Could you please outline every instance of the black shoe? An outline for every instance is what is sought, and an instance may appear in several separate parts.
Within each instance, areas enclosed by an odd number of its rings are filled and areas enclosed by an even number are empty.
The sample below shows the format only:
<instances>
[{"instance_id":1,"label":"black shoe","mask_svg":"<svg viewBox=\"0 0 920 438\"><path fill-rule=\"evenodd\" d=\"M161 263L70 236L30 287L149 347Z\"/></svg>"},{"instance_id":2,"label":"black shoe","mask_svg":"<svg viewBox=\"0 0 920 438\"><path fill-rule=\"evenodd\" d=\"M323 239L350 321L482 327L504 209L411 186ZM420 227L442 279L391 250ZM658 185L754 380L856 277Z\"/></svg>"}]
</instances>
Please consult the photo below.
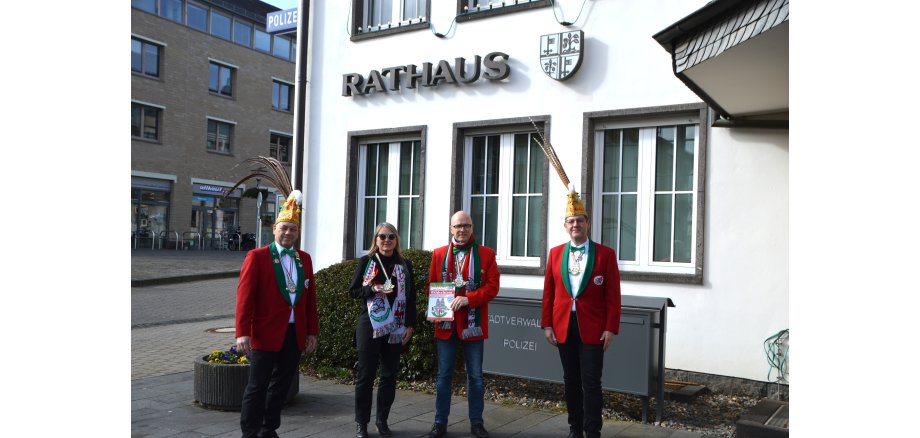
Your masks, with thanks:
<instances>
[{"instance_id":1,"label":"black shoe","mask_svg":"<svg viewBox=\"0 0 920 438\"><path fill-rule=\"evenodd\" d=\"M439 438L443 437L446 433L446 425L444 424L434 423L428 435L429 438Z\"/></svg>"},{"instance_id":2,"label":"black shoe","mask_svg":"<svg viewBox=\"0 0 920 438\"><path fill-rule=\"evenodd\" d=\"M471 425L471 431L472 435L478 438L489 438L489 434L484 427L485 426L481 423Z\"/></svg>"},{"instance_id":3,"label":"black shoe","mask_svg":"<svg viewBox=\"0 0 920 438\"><path fill-rule=\"evenodd\" d=\"M356 438L367 438L369 437L367 429L367 424L365 423L357 423L356 432Z\"/></svg>"},{"instance_id":4,"label":"black shoe","mask_svg":"<svg viewBox=\"0 0 920 438\"><path fill-rule=\"evenodd\" d=\"M570 429L570 433L568 434L568 438L584 438L584 433L580 430Z\"/></svg>"},{"instance_id":5,"label":"black shoe","mask_svg":"<svg viewBox=\"0 0 920 438\"><path fill-rule=\"evenodd\" d=\"M384 437L392 437L392 432L385 421L379 421L375 423L376 427L377 430L380 435Z\"/></svg>"}]
</instances>

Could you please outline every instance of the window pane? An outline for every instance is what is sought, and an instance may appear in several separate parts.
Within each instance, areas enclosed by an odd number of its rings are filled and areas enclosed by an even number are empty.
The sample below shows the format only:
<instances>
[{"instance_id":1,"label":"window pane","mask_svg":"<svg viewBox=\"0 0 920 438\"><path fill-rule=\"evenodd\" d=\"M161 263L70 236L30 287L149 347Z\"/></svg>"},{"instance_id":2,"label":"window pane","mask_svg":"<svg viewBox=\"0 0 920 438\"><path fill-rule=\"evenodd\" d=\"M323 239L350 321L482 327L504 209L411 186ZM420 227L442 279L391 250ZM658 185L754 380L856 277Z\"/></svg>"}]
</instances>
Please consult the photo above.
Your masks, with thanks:
<instances>
[{"instance_id":1,"label":"window pane","mask_svg":"<svg viewBox=\"0 0 920 438\"><path fill-rule=\"evenodd\" d=\"M617 209L618 199L618 195L603 195L601 198L601 243L612 248L617 248L616 240L617 238L618 215Z\"/></svg>"},{"instance_id":2,"label":"window pane","mask_svg":"<svg viewBox=\"0 0 920 438\"><path fill-rule=\"evenodd\" d=\"M217 132L216 122L209 120L208 123L207 146L207 150L216 150L216 146Z\"/></svg>"},{"instance_id":3,"label":"window pane","mask_svg":"<svg viewBox=\"0 0 920 438\"><path fill-rule=\"evenodd\" d=\"M157 139L158 125L158 110L149 107L144 109L144 138L155 140Z\"/></svg>"},{"instance_id":4,"label":"window pane","mask_svg":"<svg viewBox=\"0 0 920 438\"><path fill-rule=\"evenodd\" d=\"M387 198L377 198L375 222L374 227L375 225L385 221L387 216Z\"/></svg>"},{"instance_id":5,"label":"window pane","mask_svg":"<svg viewBox=\"0 0 920 438\"><path fill-rule=\"evenodd\" d=\"M220 76L221 86L220 93L225 95L232 96L232 70L226 67L220 67Z\"/></svg>"},{"instance_id":6,"label":"window pane","mask_svg":"<svg viewBox=\"0 0 920 438\"><path fill-rule=\"evenodd\" d=\"M388 167L389 151L389 143L381 143L379 150L378 179L378 195L383 196L388 193L388 179L389 171Z\"/></svg>"},{"instance_id":7,"label":"window pane","mask_svg":"<svg viewBox=\"0 0 920 438\"><path fill-rule=\"evenodd\" d=\"M655 196L654 226L653 257L653 261L658 261L671 262L671 257L670 251L672 231L671 214L671 205L672 195L666 194Z\"/></svg>"},{"instance_id":8,"label":"window pane","mask_svg":"<svg viewBox=\"0 0 920 438\"><path fill-rule=\"evenodd\" d=\"M366 176L365 183L365 196L372 196L377 195L377 163L378 145L374 144L369 144L367 147Z\"/></svg>"},{"instance_id":9,"label":"window pane","mask_svg":"<svg viewBox=\"0 0 920 438\"><path fill-rule=\"evenodd\" d=\"M514 135L513 158L513 193L527 193L528 181L528 162L529 148L527 142L528 135Z\"/></svg>"},{"instance_id":10,"label":"window pane","mask_svg":"<svg viewBox=\"0 0 920 438\"><path fill-rule=\"evenodd\" d=\"M420 188L421 168L422 166L420 153L421 153L421 141L413 141L413 163L414 163L412 179L412 189L411 194L416 195L420 195Z\"/></svg>"},{"instance_id":11,"label":"window pane","mask_svg":"<svg viewBox=\"0 0 920 438\"><path fill-rule=\"evenodd\" d=\"M485 147L485 137L474 137L472 140L472 160L471 167L472 171L471 182L471 193L474 195L483 194L485 185L484 174L486 154Z\"/></svg>"},{"instance_id":12,"label":"window pane","mask_svg":"<svg viewBox=\"0 0 920 438\"><path fill-rule=\"evenodd\" d=\"M620 130L606 130L604 133L604 139L603 154L604 160L603 164L602 187L602 192L615 192L619 191L620 163Z\"/></svg>"},{"instance_id":13,"label":"window pane","mask_svg":"<svg viewBox=\"0 0 920 438\"><path fill-rule=\"evenodd\" d=\"M211 15L211 34L228 40L231 38L231 18L216 12L212 10Z\"/></svg>"},{"instance_id":14,"label":"window pane","mask_svg":"<svg viewBox=\"0 0 920 438\"><path fill-rule=\"evenodd\" d=\"M411 217L411 198L399 198L398 203L398 221L397 225L401 238L403 248L408 247L409 234L405 233L409 230L409 224Z\"/></svg>"},{"instance_id":15,"label":"window pane","mask_svg":"<svg viewBox=\"0 0 920 438\"><path fill-rule=\"evenodd\" d=\"M495 249L497 248L498 210L498 204L499 200L498 196L491 196L486 199L486 213L484 230L486 234L486 238L482 242L489 247Z\"/></svg>"},{"instance_id":16,"label":"window pane","mask_svg":"<svg viewBox=\"0 0 920 438\"><path fill-rule=\"evenodd\" d=\"M266 52L270 52L271 48L271 35L263 31L257 29L255 30L254 47L258 50Z\"/></svg>"},{"instance_id":17,"label":"window pane","mask_svg":"<svg viewBox=\"0 0 920 438\"><path fill-rule=\"evenodd\" d=\"M685 191L689 191L693 190L694 165L694 159L696 128L695 124L687 126L678 126L678 136L676 148L676 165L677 169L676 186L676 190Z\"/></svg>"},{"instance_id":18,"label":"window pane","mask_svg":"<svg viewBox=\"0 0 920 438\"><path fill-rule=\"evenodd\" d=\"M412 172L413 168L412 164L413 152L413 142L407 141L401 143L400 147L399 190L399 195L409 195L411 191L412 177ZM402 217L402 210L400 210L400 217Z\"/></svg>"},{"instance_id":19,"label":"window pane","mask_svg":"<svg viewBox=\"0 0 920 438\"><path fill-rule=\"evenodd\" d=\"M637 195L633 194L625 194L620 197L621 205L621 213L619 230L619 250L618 252L619 260L624 260L635 261L637 256L636 252L637 232Z\"/></svg>"},{"instance_id":20,"label":"window pane","mask_svg":"<svg viewBox=\"0 0 920 438\"><path fill-rule=\"evenodd\" d=\"M527 202L527 197L523 196L515 196L512 200L512 218L510 226L511 236L511 256L524 256L526 247L526 236L527 210L526 212Z\"/></svg>"},{"instance_id":21,"label":"window pane","mask_svg":"<svg viewBox=\"0 0 920 438\"><path fill-rule=\"evenodd\" d=\"M364 240L363 238L365 250L370 248L373 242L376 217L375 218L376 206L376 200L373 198L367 198L365 201L365 211L363 229Z\"/></svg>"},{"instance_id":22,"label":"window pane","mask_svg":"<svg viewBox=\"0 0 920 438\"><path fill-rule=\"evenodd\" d=\"M540 239L542 223L541 207L542 205L542 196L531 196L527 198L529 203L528 210L527 239L527 248L526 255L530 257L539 257L543 250L540 244Z\"/></svg>"},{"instance_id":23,"label":"window pane","mask_svg":"<svg viewBox=\"0 0 920 438\"><path fill-rule=\"evenodd\" d=\"M161 0L161 16L169 19L182 24L182 0Z\"/></svg>"},{"instance_id":24,"label":"window pane","mask_svg":"<svg viewBox=\"0 0 920 438\"><path fill-rule=\"evenodd\" d=\"M497 234L498 196L489 196L487 197L475 197L471 199L471 214L474 227L474 235L478 243L482 244L496 250Z\"/></svg>"},{"instance_id":25,"label":"window pane","mask_svg":"<svg viewBox=\"0 0 920 438\"><path fill-rule=\"evenodd\" d=\"M496 135L492 135L487 138L487 154L485 176L485 193L494 194L498 193L499 176L500 136Z\"/></svg>"},{"instance_id":26,"label":"window pane","mask_svg":"<svg viewBox=\"0 0 920 438\"><path fill-rule=\"evenodd\" d=\"M209 91L215 92L215 93L219 91L219 82L220 66L212 63L209 66Z\"/></svg>"},{"instance_id":27,"label":"window pane","mask_svg":"<svg viewBox=\"0 0 920 438\"><path fill-rule=\"evenodd\" d=\"M371 27L392 22L392 0L369 0L369 9L367 25Z\"/></svg>"},{"instance_id":28,"label":"window pane","mask_svg":"<svg viewBox=\"0 0 920 438\"><path fill-rule=\"evenodd\" d=\"M159 47L151 44L144 44L144 73L153 76L158 76L158 63Z\"/></svg>"},{"instance_id":29,"label":"window pane","mask_svg":"<svg viewBox=\"0 0 920 438\"><path fill-rule=\"evenodd\" d=\"M157 14L156 5L156 0L132 0L132 6L146 11L152 13Z\"/></svg>"},{"instance_id":30,"label":"window pane","mask_svg":"<svg viewBox=\"0 0 920 438\"><path fill-rule=\"evenodd\" d=\"M623 150L623 156L621 172L622 178L622 192L637 192L638 188L638 166L639 144L639 129L625 129L623 132L622 146Z\"/></svg>"},{"instance_id":31,"label":"window pane","mask_svg":"<svg viewBox=\"0 0 920 438\"><path fill-rule=\"evenodd\" d=\"M543 170L545 157L540 147L532 142L530 144L529 182L529 186L528 189L529 193L542 193L543 183Z\"/></svg>"},{"instance_id":32,"label":"window pane","mask_svg":"<svg viewBox=\"0 0 920 438\"><path fill-rule=\"evenodd\" d=\"M675 262L689 263L691 261L692 237L692 212L693 194L675 194L674 257Z\"/></svg>"},{"instance_id":33,"label":"window pane","mask_svg":"<svg viewBox=\"0 0 920 438\"><path fill-rule=\"evenodd\" d=\"M290 103L291 87L286 84L281 84L280 89L280 97L281 103L280 108L281 110L290 111L291 108Z\"/></svg>"},{"instance_id":34,"label":"window pane","mask_svg":"<svg viewBox=\"0 0 920 438\"><path fill-rule=\"evenodd\" d=\"M207 33L207 27L208 13L207 9L191 3L188 3L187 10L187 22L188 26Z\"/></svg>"},{"instance_id":35,"label":"window pane","mask_svg":"<svg viewBox=\"0 0 920 438\"><path fill-rule=\"evenodd\" d=\"M660 191L668 191L673 190L673 180L674 140L675 128L673 127L662 127L658 128L658 132L656 146L656 167L655 190Z\"/></svg>"},{"instance_id":36,"label":"window pane","mask_svg":"<svg viewBox=\"0 0 920 438\"><path fill-rule=\"evenodd\" d=\"M272 107L277 109L280 108L280 84L276 82L272 82Z\"/></svg>"},{"instance_id":37,"label":"window pane","mask_svg":"<svg viewBox=\"0 0 920 438\"><path fill-rule=\"evenodd\" d=\"M235 21L234 24L233 41L239 44L244 45L248 47L251 46L252 26L246 23L238 21Z\"/></svg>"},{"instance_id":38,"label":"window pane","mask_svg":"<svg viewBox=\"0 0 920 438\"><path fill-rule=\"evenodd\" d=\"M278 36L274 36L274 45L272 54L277 57L285 59L290 59L290 55L291 45L290 41L286 38Z\"/></svg>"},{"instance_id":39,"label":"window pane","mask_svg":"<svg viewBox=\"0 0 920 438\"><path fill-rule=\"evenodd\" d=\"M140 136L141 130L141 112L142 114L141 106L136 104L132 104L131 113L131 135L135 137Z\"/></svg>"},{"instance_id":40,"label":"window pane","mask_svg":"<svg viewBox=\"0 0 920 438\"><path fill-rule=\"evenodd\" d=\"M420 198L416 197L411 199L411 221L412 227L409 231L411 238L410 242L412 248L422 249L421 229L419 223Z\"/></svg>"},{"instance_id":41,"label":"window pane","mask_svg":"<svg viewBox=\"0 0 920 438\"><path fill-rule=\"evenodd\" d=\"M132 71L141 72L142 70L142 44L139 40L132 39L131 42L132 45L131 50L131 65Z\"/></svg>"}]
</instances>

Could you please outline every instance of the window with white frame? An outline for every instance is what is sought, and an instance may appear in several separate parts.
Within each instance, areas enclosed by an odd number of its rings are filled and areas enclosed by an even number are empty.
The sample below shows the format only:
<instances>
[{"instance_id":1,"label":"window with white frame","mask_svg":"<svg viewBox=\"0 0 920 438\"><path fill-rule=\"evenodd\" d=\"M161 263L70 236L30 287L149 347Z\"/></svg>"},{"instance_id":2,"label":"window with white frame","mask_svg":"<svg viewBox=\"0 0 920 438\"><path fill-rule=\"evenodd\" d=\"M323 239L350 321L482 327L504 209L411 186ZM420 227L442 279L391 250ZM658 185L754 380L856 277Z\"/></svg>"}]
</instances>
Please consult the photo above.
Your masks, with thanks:
<instances>
[{"instance_id":1,"label":"window with white frame","mask_svg":"<svg viewBox=\"0 0 920 438\"><path fill-rule=\"evenodd\" d=\"M361 13L356 20L358 32L372 32L400 27L410 24L423 22L428 19L427 10L427 0L357 0L356 12Z\"/></svg>"},{"instance_id":2,"label":"window with white frame","mask_svg":"<svg viewBox=\"0 0 920 438\"><path fill-rule=\"evenodd\" d=\"M478 242L495 250L499 264L532 267L539 267L544 252L545 212L543 208L544 192L545 157L537 142L538 133L531 129L526 131L474 134L465 136L464 158L464 185L463 208L471 214L474 226L474 234Z\"/></svg>"},{"instance_id":3,"label":"window with white frame","mask_svg":"<svg viewBox=\"0 0 920 438\"><path fill-rule=\"evenodd\" d=\"M616 250L621 271L692 276L701 276L701 231L701 176L702 160L701 117L698 111L683 114L665 113L638 118L633 114L621 120L614 118L594 122L593 143L594 167L593 171L592 232L594 239Z\"/></svg>"},{"instance_id":4,"label":"window with white frame","mask_svg":"<svg viewBox=\"0 0 920 438\"><path fill-rule=\"evenodd\" d=\"M366 252L371 246L376 225L382 222L392 223L399 229L402 248L421 248L421 181L423 170L421 151L421 141L408 139L402 140L387 139L382 141L361 142L358 153L356 224L358 228L356 234L355 248L357 255Z\"/></svg>"},{"instance_id":5,"label":"window with white frame","mask_svg":"<svg viewBox=\"0 0 920 438\"><path fill-rule=\"evenodd\" d=\"M228 154L232 152L231 147L232 133L234 123L210 118L209 117L207 127L207 151Z\"/></svg>"},{"instance_id":6,"label":"window with white frame","mask_svg":"<svg viewBox=\"0 0 920 438\"><path fill-rule=\"evenodd\" d=\"M270 147L269 156L276 159L282 163L286 164L290 163L290 157L292 137L289 135L271 132L270 137Z\"/></svg>"}]
</instances>

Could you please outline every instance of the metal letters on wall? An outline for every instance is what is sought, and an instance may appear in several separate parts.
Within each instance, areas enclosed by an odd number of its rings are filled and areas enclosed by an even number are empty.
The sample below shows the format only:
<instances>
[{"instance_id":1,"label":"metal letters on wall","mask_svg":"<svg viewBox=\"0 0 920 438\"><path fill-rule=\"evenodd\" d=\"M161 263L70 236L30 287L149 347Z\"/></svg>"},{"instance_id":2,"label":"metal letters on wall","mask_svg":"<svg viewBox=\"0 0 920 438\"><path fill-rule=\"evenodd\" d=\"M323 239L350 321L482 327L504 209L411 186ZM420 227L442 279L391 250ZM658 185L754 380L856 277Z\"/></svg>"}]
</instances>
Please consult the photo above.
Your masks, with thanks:
<instances>
[{"instance_id":1,"label":"metal letters on wall","mask_svg":"<svg viewBox=\"0 0 920 438\"><path fill-rule=\"evenodd\" d=\"M557 80L565 80L574 75L577 71L581 64L583 51L584 31L578 30L545 35L541 36L540 53L541 68L546 75Z\"/></svg>"}]
</instances>

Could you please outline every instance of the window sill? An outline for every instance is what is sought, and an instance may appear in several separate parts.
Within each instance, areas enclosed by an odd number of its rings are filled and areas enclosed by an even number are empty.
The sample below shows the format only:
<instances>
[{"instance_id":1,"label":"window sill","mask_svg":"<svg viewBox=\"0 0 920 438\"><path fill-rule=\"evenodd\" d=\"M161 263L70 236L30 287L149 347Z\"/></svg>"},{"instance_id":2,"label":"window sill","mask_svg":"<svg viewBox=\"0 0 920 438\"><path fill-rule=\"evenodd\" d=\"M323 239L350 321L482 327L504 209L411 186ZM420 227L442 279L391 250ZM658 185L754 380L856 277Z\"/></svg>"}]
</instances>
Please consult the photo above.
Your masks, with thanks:
<instances>
[{"instance_id":1,"label":"window sill","mask_svg":"<svg viewBox=\"0 0 920 438\"><path fill-rule=\"evenodd\" d=\"M229 96L224 94L213 92L215 91L208 90L209 94L212 96L235 101L236 99L231 95Z\"/></svg>"},{"instance_id":2,"label":"window sill","mask_svg":"<svg viewBox=\"0 0 920 438\"><path fill-rule=\"evenodd\" d=\"M533 9L550 6L551 2L548 0L539 0L526 3L500 7L492 9L478 10L479 11L469 12L459 11L456 18L457 23L466 22L481 19L518 12L525 10Z\"/></svg>"},{"instance_id":3,"label":"window sill","mask_svg":"<svg viewBox=\"0 0 920 438\"><path fill-rule=\"evenodd\" d=\"M676 284L688 284L703 285L703 276L701 270L696 274L653 273L649 272L625 271L620 270L620 275L621 281L637 281Z\"/></svg>"},{"instance_id":4,"label":"window sill","mask_svg":"<svg viewBox=\"0 0 920 438\"><path fill-rule=\"evenodd\" d=\"M207 153L225 156L230 157L234 156L232 152L223 152L211 150L206 150Z\"/></svg>"},{"instance_id":5,"label":"window sill","mask_svg":"<svg viewBox=\"0 0 920 438\"><path fill-rule=\"evenodd\" d=\"M160 82L164 82L164 81L161 76L154 76L132 70L131 72L133 77L138 77L155 81Z\"/></svg>"},{"instance_id":6,"label":"window sill","mask_svg":"<svg viewBox=\"0 0 920 438\"><path fill-rule=\"evenodd\" d=\"M132 136L132 141L138 141L151 144L162 145L163 143L158 139L155 140L141 137Z\"/></svg>"},{"instance_id":7,"label":"window sill","mask_svg":"<svg viewBox=\"0 0 920 438\"><path fill-rule=\"evenodd\" d=\"M354 34L351 37L351 41L355 42L403 33L425 29L429 29L430 25L426 18L426 21L424 22L389 28L388 29L369 32L357 33L357 29L353 29Z\"/></svg>"},{"instance_id":8,"label":"window sill","mask_svg":"<svg viewBox=\"0 0 920 438\"><path fill-rule=\"evenodd\" d=\"M272 111L282 113L288 115L293 115L293 111L291 110L285 110L272 107Z\"/></svg>"}]
</instances>

